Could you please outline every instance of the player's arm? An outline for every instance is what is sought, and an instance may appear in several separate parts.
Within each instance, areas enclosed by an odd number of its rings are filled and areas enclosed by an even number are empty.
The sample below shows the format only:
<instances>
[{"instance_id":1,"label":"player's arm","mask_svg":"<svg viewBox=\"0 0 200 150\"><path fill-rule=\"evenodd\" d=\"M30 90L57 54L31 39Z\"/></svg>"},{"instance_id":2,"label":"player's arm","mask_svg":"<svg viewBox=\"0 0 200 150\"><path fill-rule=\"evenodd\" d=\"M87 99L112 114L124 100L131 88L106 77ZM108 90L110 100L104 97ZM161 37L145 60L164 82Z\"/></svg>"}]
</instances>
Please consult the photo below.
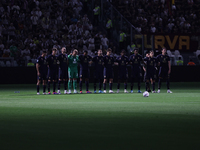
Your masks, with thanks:
<instances>
[{"instance_id":1,"label":"player's arm","mask_svg":"<svg viewBox=\"0 0 200 150\"><path fill-rule=\"evenodd\" d=\"M143 68L144 72L146 72L146 69L144 65Z\"/></svg>"},{"instance_id":2,"label":"player's arm","mask_svg":"<svg viewBox=\"0 0 200 150\"><path fill-rule=\"evenodd\" d=\"M114 65L119 65L119 58L115 58L117 59L115 60Z\"/></svg>"},{"instance_id":3,"label":"player's arm","mask_svg":"<svg viewBox=\"0 0 200 150\"><path fill-rule=\"evenodd\" d=\"M40 75L39 68L40 67L39 63L36 63L36 68L38 77Z\"/></svg>"},{"instance_id":4,"label":"player's arm","mask_svg":"<svg viewBox=\"0 0 200 150\"><path fill-rule=\"evenodd\" d=\"M168 68L169 66L168 74L172 73L171 72L171 63L172 62L168 61Z\"/></svg>"}]
</instances>

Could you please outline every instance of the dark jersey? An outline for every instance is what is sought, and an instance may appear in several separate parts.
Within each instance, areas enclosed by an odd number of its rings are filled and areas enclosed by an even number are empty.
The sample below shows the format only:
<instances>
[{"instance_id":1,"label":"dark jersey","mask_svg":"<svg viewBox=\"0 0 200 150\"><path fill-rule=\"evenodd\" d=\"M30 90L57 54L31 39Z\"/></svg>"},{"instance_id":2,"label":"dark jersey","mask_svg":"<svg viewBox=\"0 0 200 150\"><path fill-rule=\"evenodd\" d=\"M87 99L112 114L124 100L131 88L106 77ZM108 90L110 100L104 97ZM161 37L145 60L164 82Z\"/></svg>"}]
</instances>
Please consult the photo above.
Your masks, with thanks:
<instances>
[{"instance_id":1,"label":"dark jersey","mask_svg":"<svg viewBox=\"0 0 200 150\"><path fill-rule=\"evenodd\" d=\"M39 72L45 72L43 73L47 72L47 62L45 58L41 56L39 56L37 60L37 62L39 65Z\"/></svg>"},{"instance_id":2,"label":"dark jersey","mask_svg":"<svg viewBox=\"0 0 200 150\"><path fill-rule=\"evenodd\" d=\"M88 70L89 68L89 61L91 61L92 57L88 55L87 56L81 55L79 56L80 64L80 69L83 70Z\"/></svg>"},{"instance_id":3,"label":"dark jersey","mask_svg":"<svg viewBox=\"0 0 200 150\"><path fill-rule=\"evenodd\" d=\"M102 56L94 56L92 59L92 60L94 63L95 69L99 70L103 70L104 65L103 67L104 59L104 57Z\"/></svg>"},{"instance_id":4,"label":"dark jersey","mask_svg":"<svg viewBox=\"0 0 200 150\"><path fill-rule=\"evenodd\" d=\"M116 62L118 62L119 70L121 71L125 71L127 67L127 62L128 64L129 60L127 56L119 56L118 58L117 56Z\"/></svg>"},{"instance_id":5,"label":"dark jersey","mask_svg":"<svg viewBox=\"0 0 200 150\"><path fill-rule=\"evenodd\" d=\"M105 57L104 55L104 68L107 69L112 69L112 67L114 63L114 58L110 56L106 55Z\"/></svg>"},{"instance_id":6,"label":"dark jersey","mask_svg":"<svg viewBox=\"0 0 200 150\"><path fill-rule=\"evenodd\" d=\"M53 56L52 54L48 56L47 59L47 63L49 66L50 71L51 70L55 70L55 72L58 68L57 61L57 56Z\"/></svg>"},{"instance_id":7,"label":"dark jersey","mask_svg":"<svg viewBox=\"0 0 200 150\"><path fill-rule=\"evenodd\" d=\"M143 61L143 59L141 55L136 55L134 54L130 56L129 61L132 62L132 68L135 69L140 69L141 67L141 61Z\"/></svg>"},{"instance_id":8,"label":"dark jersey","mask_svg":"<svg viewBox=\"0 0 200 150\"><path fill-rule=\"evenodd\" d=\"M170 62L170 57L167 55L163 55L161 54L157 56L158 63L159 61L160 63L160 67L164 69L168 69L167 70L169 69L168 62L169 60Z\"/></svg>"},{"instance_id":9,"label":"dark jersey","mask_svg":"<svg viewBox=\"0 0 200 150\"><path fill-rule=\"evenodd\" d=\"M154 72L156 69L155 68L157 64L157 58L156 57L150 58L152 57L145 57L144 60L146 63L146 68L147 72Z\"/></svg>"},{"instance_id":10,"label":"dark jersey","mask_svg":"<svg viewBox=\"0 0 200 150\"><path fill-rule=\"evenodd\" d=\"M68 70L67 60L68 58L67 54L61 54L59 55L58 55L57 59L58 59L60 63L59 66L61 70Z\"/></svg>"}]
</instances>

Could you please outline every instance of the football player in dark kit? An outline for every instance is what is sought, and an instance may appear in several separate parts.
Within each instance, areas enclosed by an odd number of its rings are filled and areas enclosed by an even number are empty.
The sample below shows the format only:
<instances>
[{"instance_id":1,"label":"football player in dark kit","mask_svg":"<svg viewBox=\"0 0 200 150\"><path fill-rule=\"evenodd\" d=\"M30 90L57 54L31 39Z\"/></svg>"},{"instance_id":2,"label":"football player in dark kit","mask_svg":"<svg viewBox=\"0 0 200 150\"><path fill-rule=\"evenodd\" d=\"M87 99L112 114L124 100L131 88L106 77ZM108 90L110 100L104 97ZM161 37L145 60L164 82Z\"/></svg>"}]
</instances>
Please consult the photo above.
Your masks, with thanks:
<instances>
[{"instance_id":1,"label":"football player in dark kit","mask_svg":"<svg viewBox=\"0 0 200 150\"><path fill-rule=\"evenodd\" d=\"M38 57L36 65L37 75L38 80L37 81L37 95L40 95L39 90L40 82L43 81L43 94L46 95L46 88L47 72L48 70L47 65L46 58L45 58L47 54L47 52L45 51L43 51L41 56Z\"/></svg>"},{"instance_id":2,"label":"football player in dark kit","mask_svg":"<svg viewBox=\"0 0 200 150\"><path fill-rule=\"evenodd\" d=\"M57 60L58 58L59 64L59 75L58 79L59 77L58 82L58 92L56 93L61 94L60 89L61 82L63 81L64 85L64 94L67 94L67 86L68 80L67 82L68 78L68 66L67 62L68 64L67 60L68 62L68 57L66 53L66 48L64 47L62 47L61 52L61 54L59 54Z\"/></svg>"},{"instance_id":3,"label":"football player in dark kit","mask_svg":"<svg viewBox=\"0 0 200 150\"><path fill-rule=\"evenodd\" d=\"M57 79L58 74L58 70L57 57L56 55L57 49L55 48L52 49L52 54L51 54L47 57L48 71L48 94L51 94L50 89L50 84L52 80L53 83L53 94L57 94L59 93L55 92Z\"/></svg>"},{"instance_id":4,"label":"football player in dark kit","mask_svg":"<svg viewBox=\"0 0 200 150\"><path fill-rule=\"evenodd\" d=\"M89 64L92 63L91 59L93 58L87 54L89 53L85 50L83 54L84 55L79 55L80 65L80 83L79 81L80 95L82 92L82 84L83 78L85 78L86 92L87 93L93 93L89 91L89 79L90 75L89 68Z\"/></svg>"},{"instance_id":5,"label":"football player in dark kit","mask_svg":"<svg viewBox=\"0 0 200 150\"><path fill-rule=\"evenodd\" d=\"M134 49L134 54L130 56L129 60L131 65L131 93L133 93L133 84L136 77L138 81L138 93L141 93L140 88L141 80L142 76L141 69L141 62L144 63L142 56L138 54L138 49Z\"/></svg>"},{"instance_id":6,"label":"football player in dark kit","mask_svg":"<svg viewBox=\"0 0 200 150\"><path fill-rule=\"evenodd\" d=\"M144 73L144 81L146 84L146 70L147 66L144 65L143 67ZM146 53L146 57L144 59L144 63L146 63L146 60L145 62L146 58L149 58L150 57L149 54L151 52L147 51ZM150 92L151 92L151 90L149 84L147 86L147 91Z\"/></svg>"},{"instance_id":7,"label":"football player in dark kit","mask_svg":"<svg viewBox=\"0 0 200 150\"><path fill-rule=\"evenodd\" d=\"M127 88L127 80L128 76L127 65L129 62L129 60L127 56L125 56L125 50L122 50L121 55L122 56L117 57L116 62L118 63L115 65L118 65L118 80L117 89L117 93L119 93L120 86L120 82L124 82L124 93L128 93Z\"/></svg>"},{"instance_id":8,"label":"football player in dark kit","mask_svg":"<svg viewBox=\"0 0 200 150\"><path fill-rule=\"evenodd\" d=\"M169 84L169 79L171 71L171 67L170 58L167 54L166 56L166 48L162 48L162 54L161 54L157 56L158 62L159 67L160 65L159 76L158 74L159 79L158 84L158 93L160 93L161 83L161 81L162 79L166 79L167 85L167 93L172 93L172 91L170 91Z\"/></svg>"},{"instance_id":9,"label":"football player in dark kit","mask_svg":"<svg viewBox=\"0 0 200 150\"><path fill-rule=\"evenodd\" d=\"M154 51L152 51L154 50L150 51L149 57L144 58L145 63L146 61L146 66L145 73L146 71L145 79L146 87L146 91L148 91L148 90L150 86L149 87L149 83L151 80L152 89L153 89L152 93L156 93L155 88L156 71L157 59L155 56L154 58Z\"/></svg>"},{"instance_id":10,"label":"football player in dark kit","mask_svg":"<svg viewBox=\"0 0 200 150\"><path fill-rule=\"evenodd\" d=\"M96 93L96 84L98 80L99 83L99 93L104 93L101 89L103 80L103 76L104 62L104 58L102 54L102 50L100 48L98 51L98 55L94 57L93 58L92 60L94 64L95 69L94 74L94 93Z\"/></svg>"},{"instance_id":11,"label":"football player in dark kit","mask_svg":"<svg viewBox=\"0 0 200 150\"><path fill-rule=\"evenodd\" d=\"M112 51L110 48L107 50L107 53L104 57L104 80L103 84L104 88L104 93L106 93L106 84L108 78L109 80L109 93L114 93L112 89L113 79L113 72L114 58L110 56Z\"/></svg>"}]
</instances>

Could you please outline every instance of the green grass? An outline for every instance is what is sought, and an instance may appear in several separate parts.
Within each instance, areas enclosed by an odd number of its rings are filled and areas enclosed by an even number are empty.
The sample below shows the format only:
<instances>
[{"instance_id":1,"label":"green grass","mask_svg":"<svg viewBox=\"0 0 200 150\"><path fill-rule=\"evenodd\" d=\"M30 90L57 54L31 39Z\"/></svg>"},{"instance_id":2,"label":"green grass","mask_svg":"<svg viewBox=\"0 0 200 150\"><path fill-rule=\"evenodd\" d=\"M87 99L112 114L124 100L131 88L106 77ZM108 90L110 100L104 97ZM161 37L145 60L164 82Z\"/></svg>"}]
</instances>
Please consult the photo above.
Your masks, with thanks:
<instances>
[{"instance_id":1,"label":"green grass","mask_svg":"<svg viewBox=\"0 0 200 150\"><path fill-rule=\"evenodd\" d=\"M200 95L199 88L200 83L171 83L171 89L174 94L167 94L165 84L162 85L161 93L150 94L149 98L145 98L140 94L136 93L102 94L82 94L60 95L36 95L36 85L0 85L0 150L12 149L41 150L51 149L60 150L129 150L158 149L175 150L179 149L196 150L200 150ZM20 93L14 93L14 91L20 91ZM144 84L142 89L144 92Z\"/></svg>"}]
</instances>

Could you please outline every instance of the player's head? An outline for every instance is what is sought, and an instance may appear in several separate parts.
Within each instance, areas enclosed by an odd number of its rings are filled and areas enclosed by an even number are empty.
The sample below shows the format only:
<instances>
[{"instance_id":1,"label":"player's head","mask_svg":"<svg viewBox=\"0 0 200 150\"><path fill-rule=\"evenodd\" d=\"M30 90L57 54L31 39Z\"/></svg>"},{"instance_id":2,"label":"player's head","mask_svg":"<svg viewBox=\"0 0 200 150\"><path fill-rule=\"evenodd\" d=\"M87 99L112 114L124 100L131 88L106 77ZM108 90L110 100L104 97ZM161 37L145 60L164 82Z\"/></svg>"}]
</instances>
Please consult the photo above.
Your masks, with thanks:
<instances>
[{"instance_id":1,"label":"player's head","mask_svg":"<svg viewBox=\"0 0 200 150\"><path fill-rule=\"evenodd\" d=\"M62 54L66 54L66 48L64 47L63 46L61 50Z\"/></svg>"},{"instance_id":2,"label":"player's head","mask_svg":"<svg viewBox=\"0 0 200 150\"><path fill-rule=\"evenodd\" d=\"M112 49L110 48L108 48L107 53L108 56L110 56L112 52Z\"/></svg>"},{"instance_id":3,"label":"player's head","mask_svg":"<svg viewBox=\"0 0 200 150\"><path fill-rule=\"evenodd\" d=\"M136 49L138 48L134 49L134 54L137 55L138 53L138 49Z\"/></svg>"},{"instance_id":4,"label":"player's head","mask_svg":"<svg viewBox=\"0 0 200 150\"><path fill-rule=\"evenodd\" d=\"M44 57L48 54L47 53L44 49L42 52L42 56Z\"/></svg>"},{"instance_id":5,"label":"player's head","mask_svg":"<svg viewBox=\"0 0 200 150\"><path fill-rule=\"evenodd\" d=\"M100 48L98 51L98 56L102 56L102 50Z\"/></svg>"},{"instance_id":6,"label":"player's head","mask_svg":"<svg viewBox=\"0 0 200 150\"><path fill-rule=\"evenodd\" d=\"M122 50L121 52L121 56L124 56L126 52L124 51L126 50Z\"/></svg>"},{"instance_id":7,"label":"player's head","mask_svg":"<svg viewBox=\"0 0 200 150\"><path fill-rule=\"evenodd\" d=\"M162 50L162 55L165 55L166 53L167 52L165 47L163 47Z\"/></svg>"},{"instance_id":8,"label":"player's head","mask_svg":"<svg viewBox=\"0 0 200 150\"><path fill-rule=\"evenodd\" d=\"M154 57L154 51L152 49L150 52L150 57Z\"/></svg>"},{"instance_id":9,"label":"player's head","mask_svg":"<svg viewBox=\"0 0 200 150\"><path fill-rule=\"evenodd\" d=\"M54 55L55 56L57 52L57 48L53 48L52 51L52 55Z\"/></svg>"},{"instance_id":10,"label":"player's head","mask_svg":"<svg viewBox=\"0 0 200 150\"><path fill-rule=\"evenodd\" d=\"M86 56L87 56L88 52L87 50L84 50L83 55Z\"/></svg>"},{"instance_id":11,"label":"player's head","mask_svg":"<svg viewBox=\"0 0 200 150\"><path fill-rule=\"evenodd\" d=\"M76 49L74 49L72 55L75 56L78 54L78 50Z\"/></svg>"}]
</instances>

